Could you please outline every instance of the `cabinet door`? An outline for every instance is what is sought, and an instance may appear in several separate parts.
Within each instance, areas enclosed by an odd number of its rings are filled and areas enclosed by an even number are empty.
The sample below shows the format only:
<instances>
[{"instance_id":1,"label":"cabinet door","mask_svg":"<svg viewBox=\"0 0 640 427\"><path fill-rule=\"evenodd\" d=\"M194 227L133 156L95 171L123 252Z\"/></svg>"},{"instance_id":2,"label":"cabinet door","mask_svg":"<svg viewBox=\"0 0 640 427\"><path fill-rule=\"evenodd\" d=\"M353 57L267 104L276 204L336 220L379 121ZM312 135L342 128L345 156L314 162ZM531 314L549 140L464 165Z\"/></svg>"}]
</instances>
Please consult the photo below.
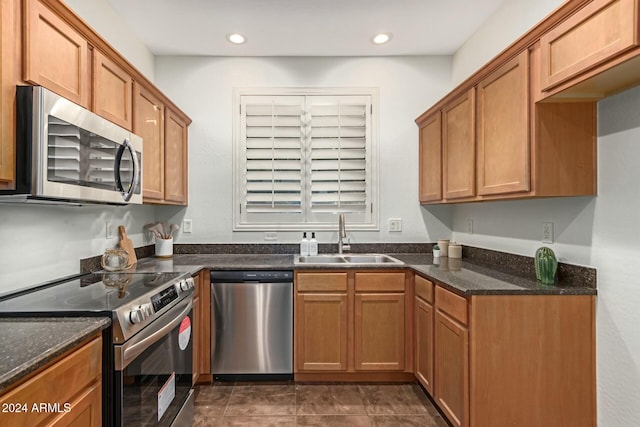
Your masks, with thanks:
<instances>
[{"instance_id":1,"label":"cabinet door","mask_svg":"<svg viewBox=\"0 0 640 427\"><path fill-rule=\"evenodd\" d=\"M528 79L528 51L526 50L478 84L477 121L477 179L479 195L500 194L525 191L529 191L530 173L529 150L529 102Z\"/></svg>"},{"instance_id":2,"label":"cabinet door","mask_svg":"<svg viewBox=\"0 0 640 427\"><path fill-rule=\"evenodd\" d=\"M474 117L475 101L475 88L473 88L444 107L442 113L443 159L444 176L443 183L445 200L475 196L475 121Z\"/></svg>"},{"instance_id":3,"label":"cabinet door","mask_svg":"<svg viewBox=\"0 0 640 427\"><path fill-rule=\"evenodd\" d=\"M415 297L415 326L414 330L415 336L415 375L420 382L432 396L434 392L433 381L434 357L434 335L433 331L434 315L434 307L418 297Z\"/></svg>"},{"instance_id":4,"label":"cabinet door","mask_svg":"<svg viewBox=\"0 0 640 427\"><path fill-rule=\"evenodd\" d=\"M405 359L405 297L404 293L364 293L355 295L355 311L354 315L355 329L354 357L356 370L403 370Z\"/></svg>"},{"instance_id":5,"label":"cabinet door","mask_svg":"<svg viewBox=\"0 0 640 427\"><path fill-rule=\"evenodd\" d=\"M164 124L165 106L144 87L136 82L134 88L133 106L134 110L133 132L143 138L143 196L145 201L160 201L164 199L165 154L164 139Z\"/></svg>"},{"instance_id":6,"label":"cabinet door","mask_svg":"<svg viewBox=\"0 0 640 427\"><path fill-rule=\"evenodd\" d=\"M184 119L169 109L167 109L165 119L165 186L165 200L176 204L187 205L187 157L188 153L187 146L187 125Z\"/></svg>"},{"instance_id":7,"label":"cabinet door","mask_svg":"<svg viewBox=\"0 0 640 427\"><path fill-rule=\"evenodd\" d=\"M468 344L468 330L437 309L435 315L435 400L452 424L457 427L465 427L469 425L469 367Z\"/></svg>"},{"instance_id":8,"label":"cabinet door","mask_svg":"<svg viewBox=\"0 0 640 427\"><path fill-rule=\"evenodd\" d=\"M574 77L596 65L638 44L638 9L637 0L594 0L576 13L541 37L541 86L543 91L551 88Z\"/></svg>"},{"instance_id":9,"label":"cabinet door","mask_svg":"<svg viewBox=\"0 0 640 427\"><path fill-rule=\"evenodd\" d=\"M419 153L419 200L421 203L433 201L437 201L442 199L442 138L441 127L442 121L440 112L438 112L421 126L420 130Z\"/></svg>"},{"instance_id":10,"label":"cabinet door","mask_svg":"<svg viewBox=\"0 0 640 427\"><path fill-rule=\"evenodd\" d=\"M315 293L297 293L295 310L296 314L295 330L296 348L296 364L298 371L347 371L348 313L348 298L346 293L327 294Z\"/></svg>"},{"instance_id":11,"label":"cabinet door","mask_svg":"<svg viewBox=\"0 0 640 427\"><path fill-rule=\"evenodd\" d=\"M64 97L86 108L90 108L90 76L89 49L87 41L74 29L40 2L36 0L28 0L24 2L25 7L24 14L25 25L24 40L24 59L25 81L46 87Z\"/></svg>"},{"instance_id":12,"label":"cabinet door","mask_svg":"<svg viewBox=\"0 0 640 427\"><path fill-rule=\"evenodd\" d=\"M46 426L55 427L100 427L102 424L102 382L99 381L85 391L76 399L71 404L71 412L61 414Z\"/></svg>"},{"instance_id":13,"label":"cabinet door","mask_svg":"<svg viewBox=\"0 0 640 427\"><path fill-rule=\"evenodd\" d=\"M130 75L99 51L94 48L93 55L93 77L92 81L93 97L93 111L97 114L129 130L132 130L132 89L133 81Z\"/></svg>"}]
</instances>

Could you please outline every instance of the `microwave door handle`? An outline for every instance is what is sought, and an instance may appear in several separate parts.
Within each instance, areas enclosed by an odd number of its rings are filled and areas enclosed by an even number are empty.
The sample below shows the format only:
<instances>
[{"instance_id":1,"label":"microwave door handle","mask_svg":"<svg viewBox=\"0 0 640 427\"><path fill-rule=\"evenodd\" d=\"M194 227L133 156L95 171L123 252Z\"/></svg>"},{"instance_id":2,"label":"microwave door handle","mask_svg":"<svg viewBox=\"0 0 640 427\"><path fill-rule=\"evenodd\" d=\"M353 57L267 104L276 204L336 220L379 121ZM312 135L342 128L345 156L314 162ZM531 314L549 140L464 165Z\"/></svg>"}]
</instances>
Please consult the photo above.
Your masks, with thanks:
<instances>
[{"instance_id":1,"label":"microwave door handle","mask_svg":"<svg viewBox=\"0 0 640 427\"><path fill-rule=\"evenodd\" d=\"M129 201L133 195L139 179L139 164L137 156L134 149L131 145L128 139L125 138L124 142L119 148L116 154L114 172L116 184L116 189L122 193L124 201ZM120 175L120 169L123 155L126 149L130 152L133 163L133 170L131 182L129 184L129 189L125 192Z\"/></svg>"}]
</instances>

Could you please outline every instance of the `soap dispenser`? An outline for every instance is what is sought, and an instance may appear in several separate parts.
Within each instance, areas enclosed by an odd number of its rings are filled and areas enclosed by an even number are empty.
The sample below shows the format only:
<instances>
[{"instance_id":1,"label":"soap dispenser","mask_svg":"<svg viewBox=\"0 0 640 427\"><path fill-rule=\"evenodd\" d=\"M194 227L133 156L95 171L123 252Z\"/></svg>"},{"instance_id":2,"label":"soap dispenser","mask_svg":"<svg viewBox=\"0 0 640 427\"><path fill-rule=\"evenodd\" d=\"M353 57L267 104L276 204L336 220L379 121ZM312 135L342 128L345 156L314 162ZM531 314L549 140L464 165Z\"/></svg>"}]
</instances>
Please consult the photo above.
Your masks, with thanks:
<instances>
[{"instance_id":1,"label":"soap dispenser","mask_svg":"<svg viewBox=\"0 0 640 427\"><path fill-rule=\"evenodd\" d=\"M309 242L309 255L313 256L318 255L318 241L317 241L315 236L315 232L312 232L311 238Z\"/></svg>"},{"instance_id":2,"label":"soap dispenser","mask_svg":"<svg viewBox=\"0 0 640 427\"><path fill-rule=\"evenodd\" d=\"M308 256L309 254L309 241L307 238L307 233L303 231L303 236L301 241L300 244L300 255L303 256Z\"/></svg>"}]
</instances>

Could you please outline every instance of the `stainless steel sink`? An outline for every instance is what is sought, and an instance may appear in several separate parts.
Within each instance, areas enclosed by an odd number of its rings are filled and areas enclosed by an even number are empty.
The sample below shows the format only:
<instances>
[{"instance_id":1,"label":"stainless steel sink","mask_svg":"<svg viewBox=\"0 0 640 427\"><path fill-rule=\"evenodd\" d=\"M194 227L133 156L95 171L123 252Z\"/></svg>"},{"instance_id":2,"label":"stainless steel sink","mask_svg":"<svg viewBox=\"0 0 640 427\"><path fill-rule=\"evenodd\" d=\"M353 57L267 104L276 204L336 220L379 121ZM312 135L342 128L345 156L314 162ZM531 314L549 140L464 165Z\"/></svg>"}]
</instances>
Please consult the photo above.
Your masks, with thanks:
<instances>
[{"instance_id":1,"label":"stainless steel sink","mask_svg":"<svg viewBox=\"0 0 640 427\"><path fill-rule=\"evenodd\" d=\"M325 255L307 256L295 255L294 264L299 265L322 265L365 266L385 264L386 265L402 265L403 262L387 255L381 254L345 254L341 255L333 254L329 254Z\"/></svg>"}]
</instances>

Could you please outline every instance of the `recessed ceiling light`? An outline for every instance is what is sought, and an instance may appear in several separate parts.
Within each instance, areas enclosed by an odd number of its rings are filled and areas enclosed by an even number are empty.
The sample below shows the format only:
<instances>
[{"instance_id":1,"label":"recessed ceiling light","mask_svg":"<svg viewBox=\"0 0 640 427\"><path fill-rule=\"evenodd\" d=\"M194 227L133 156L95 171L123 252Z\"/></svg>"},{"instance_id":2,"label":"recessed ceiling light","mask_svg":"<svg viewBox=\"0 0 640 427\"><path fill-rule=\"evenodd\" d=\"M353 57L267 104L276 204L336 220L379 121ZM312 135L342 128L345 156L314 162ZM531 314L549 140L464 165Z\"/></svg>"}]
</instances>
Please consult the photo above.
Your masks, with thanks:
<instances>
[{"instance_id":1,"label":"recessed ceiling light","mask_svg":"<svg viewBox=\"0 0 640 427\"><path fill-rule=\"evenodd\" d=\"M371 39L372 43L377 44L384 44L390 41L393 35L390 33L381 33L376 35Z\"/></svg>"},{"instance_id":2,"label":"recessed ceiling light","mask_svg":"<svg viewBox=\"0 0 640 427\"><path fill-rule=\"evenodd\" d=\"M226 35L226 37L228 41L234 44L242 44L246 42L247 38L243 35L239 33L231 33Z\"/></svg>"}]
</instances>

